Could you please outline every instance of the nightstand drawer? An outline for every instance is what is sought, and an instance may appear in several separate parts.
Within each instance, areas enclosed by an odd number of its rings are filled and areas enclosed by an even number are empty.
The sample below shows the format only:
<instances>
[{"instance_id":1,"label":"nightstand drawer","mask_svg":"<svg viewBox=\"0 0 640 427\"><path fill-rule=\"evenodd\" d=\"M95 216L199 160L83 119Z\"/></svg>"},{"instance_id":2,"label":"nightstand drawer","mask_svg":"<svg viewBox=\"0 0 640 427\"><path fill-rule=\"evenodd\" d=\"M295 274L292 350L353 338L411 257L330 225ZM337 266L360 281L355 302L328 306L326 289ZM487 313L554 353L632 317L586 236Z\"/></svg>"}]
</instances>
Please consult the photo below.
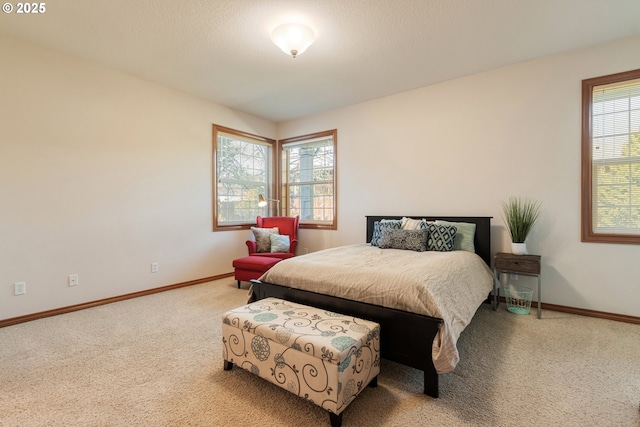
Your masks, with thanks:
<instances>
[{"instance_id":1,"label":"nightstand drawer","mask_svg":"<svg viewBox=\"0 0 640 427\"><path fill-rule=\"evenodd\" d=\"M497 270L508 271L524 274L540 275L540 256L534 255L514 255L505 253L501 253L500 256L495 256L495 267Z\"/></svg>"}]
</instances>

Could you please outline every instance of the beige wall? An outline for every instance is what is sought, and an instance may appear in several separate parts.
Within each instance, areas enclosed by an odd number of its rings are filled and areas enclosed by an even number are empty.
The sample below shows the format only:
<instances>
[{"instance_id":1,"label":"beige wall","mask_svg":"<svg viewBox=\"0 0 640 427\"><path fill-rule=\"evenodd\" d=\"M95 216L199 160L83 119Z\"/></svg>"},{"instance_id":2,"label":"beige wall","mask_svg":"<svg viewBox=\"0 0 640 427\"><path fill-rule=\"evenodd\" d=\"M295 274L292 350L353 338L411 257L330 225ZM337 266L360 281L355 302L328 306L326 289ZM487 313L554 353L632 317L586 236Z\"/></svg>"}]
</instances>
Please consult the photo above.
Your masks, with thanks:
<instances>
[{"instance_id":1,"label":"beige wall","mask_svg":"<svg viewBox=\"0 0 640 427\"><path fill-rule=\"evenodd\" d=\"M273 138L277 128L273 123L217 105L78 59L8 38L0 38L1 65L0 70L0 320L18 316L230 272L232 259L246 254L245 240L248 232L211 232L212 210L212 122ZM27 295L13 296L13 283L17 281L27 281ZM68 274L79 274L79 287L67 287ZM159 262L159 273L150 274L151 262Z\"/></svg>"},{"instance_id":2,"label":"beige wall","mask_svg":"<svg viewBox=\"0 0 640 427\"><path fill-rule=\"evenodd\" d=\"M247 232L211 233L211 123L215 123L269 137L285 137L338 128L339 227L337 231L300 230L300 249L309 251L364 241L364 214L493 215L493 250L507 250L508 240L500 215L500 201L514 194L542 199L546 213L528 243L531 252L543 254L543 302L639 316L640 246L580 243L580 80L640 67L640 38L507 67L277 125L273 123L177 92L91 63L0 36L0 209L0 319L13 317L230 272L232 258L244 255ZM13 296L13 282L27 281L27 295ZM79 274L80 286L67 287L67 275ZM150 262L159 262L160 273L150 274ZM533 284L526 277L518 283Z\"/></svg>"},{"instance_id":3,"label":"beige wall","mask_svg":"<svg viewBox=\"0 0 640 427\"><path fill-rule=\"evenodd\" d=\"M640 38L636 37L607 45L515 65L280 124L277 135L281 138L333 128L338 128L339 230L315 237L312 250L364 241L364 216L370 214L493 215L493 251L508 250L509 238L500 215L500 202L512 195L535 197L543 202L545 211L542 220L528 240L529 252L543 255L543 302L636 316L640 316L640 246L580 243L580 175L581 79L640 68ZM522 277L517 283L534 285L532 278Z\"/></svg>"}]
</instances>

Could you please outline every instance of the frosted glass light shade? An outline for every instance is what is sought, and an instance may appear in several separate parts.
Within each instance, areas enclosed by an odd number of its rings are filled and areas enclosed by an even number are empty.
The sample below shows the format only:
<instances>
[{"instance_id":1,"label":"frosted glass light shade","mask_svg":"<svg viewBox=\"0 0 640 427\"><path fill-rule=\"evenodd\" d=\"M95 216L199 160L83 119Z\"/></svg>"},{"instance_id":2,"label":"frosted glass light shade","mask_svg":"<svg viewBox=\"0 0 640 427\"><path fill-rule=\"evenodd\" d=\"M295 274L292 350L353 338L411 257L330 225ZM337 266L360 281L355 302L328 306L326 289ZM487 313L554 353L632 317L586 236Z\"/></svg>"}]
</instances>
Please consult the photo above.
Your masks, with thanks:
<instances>
[{"instance_id":1,"label":"frosted glass light shade","mask_svg":"<svg viewBox=\"0 0 640 427\"><path fill-rule=\"evenodd\" d=\"M312 44L315 39L315 33L308 27L301 24L290 23L288 24L282 24L274 29L271 35L272 41L286 53L292 55L294 59L297 55L301 54Z\"/></svg>"}]
</instances>

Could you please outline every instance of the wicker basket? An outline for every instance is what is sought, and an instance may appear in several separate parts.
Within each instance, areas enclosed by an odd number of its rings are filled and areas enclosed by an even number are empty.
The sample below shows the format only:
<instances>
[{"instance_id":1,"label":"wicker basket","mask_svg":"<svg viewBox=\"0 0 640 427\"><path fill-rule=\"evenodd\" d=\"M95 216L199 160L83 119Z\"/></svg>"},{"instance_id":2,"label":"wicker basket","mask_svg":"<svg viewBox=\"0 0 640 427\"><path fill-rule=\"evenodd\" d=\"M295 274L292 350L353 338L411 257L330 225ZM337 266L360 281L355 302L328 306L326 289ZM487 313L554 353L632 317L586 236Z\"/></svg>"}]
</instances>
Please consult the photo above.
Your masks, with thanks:
<instances>
[{"instance_id":1,"label":"wicker basket","mask_svg":"<svg viewBox=\"0 0 640 427\"><path fill-rule=\"evenodd\" d=\"M520 287L512 285L506 285L504 290L505 292L505 297L508 311L515 314L528 315L530 312L533 290L527 287Z\"/></svg>"}]
</instances>

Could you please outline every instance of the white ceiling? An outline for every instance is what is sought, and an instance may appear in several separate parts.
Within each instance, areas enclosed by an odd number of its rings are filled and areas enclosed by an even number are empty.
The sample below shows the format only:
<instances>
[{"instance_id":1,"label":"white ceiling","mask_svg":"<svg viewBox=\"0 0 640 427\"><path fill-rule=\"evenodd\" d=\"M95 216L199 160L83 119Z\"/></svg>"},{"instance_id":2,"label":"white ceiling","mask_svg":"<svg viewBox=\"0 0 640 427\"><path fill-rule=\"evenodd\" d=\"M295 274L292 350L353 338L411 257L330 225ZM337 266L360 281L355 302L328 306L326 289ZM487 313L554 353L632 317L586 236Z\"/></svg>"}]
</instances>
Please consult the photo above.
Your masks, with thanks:
<instances>
[{"instance_id":1,"label":"white ceiling","mask_svg":"<svg viewBox=\"0 0 640 427\"><path fill-rule=\"evenodd\" d=\"M243 111L278 122L364 101L543 56L640 34L640 0L143 0L46 0L46 13L39 15L0 14L0 32L56 49ZM292 20L306 23L316 32L316 41L305 53L294 59L286 55L270 41L270 31L278 25Z\"/></svg>"}]
</instances>

